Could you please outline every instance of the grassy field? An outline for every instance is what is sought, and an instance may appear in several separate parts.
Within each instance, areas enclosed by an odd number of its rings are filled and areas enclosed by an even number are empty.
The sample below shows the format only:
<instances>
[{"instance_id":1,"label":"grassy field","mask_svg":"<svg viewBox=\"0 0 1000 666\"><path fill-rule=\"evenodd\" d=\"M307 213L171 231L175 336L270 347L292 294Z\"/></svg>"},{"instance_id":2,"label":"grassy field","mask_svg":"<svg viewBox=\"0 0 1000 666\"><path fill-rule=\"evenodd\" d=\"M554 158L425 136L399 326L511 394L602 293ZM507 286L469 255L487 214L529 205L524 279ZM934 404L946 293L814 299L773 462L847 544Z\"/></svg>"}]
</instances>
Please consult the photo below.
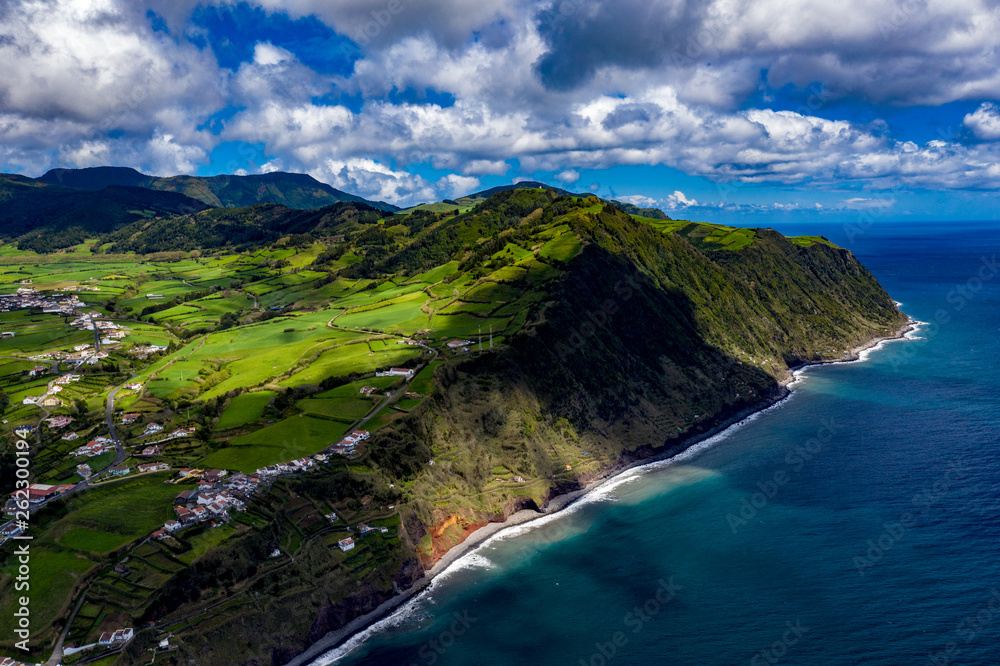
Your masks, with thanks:
<instances>
[{"instance_id":1,"label":"grassy field","mask_svg":"<svg viewBox=\"0 0 1000 666\"><path fill-rule=\"evenodd\" d=\"M220 430L228 429L254 422L260 419L266 407L276 394L270 391L260 391L251 393L242 394L232 399L220 418L215 427Z\"/></svg>"},{"instance_id":2,"label":"grassy field","mask_svg":"<svg viewBox=\"0 0 1000 666\"><path fill-rule=\"evenodd\" d=\"M347 423L312 417L303 414L286 419L252 433L233 439L230 446L219 450L211 454L201 462L202 466L249 472L253 472L262 467L292 460L318 452L341 438L349 428Z\"/></svg>"},{"instance_id":3,"label":"grassy field","mask_svg":"<svg viewBox=\"0 0 1000 666\"><path fill-rule=\"evenodd\" d=\"M323 416L345 422L352 423L365 416L373 407L372 398L352 397L350 398L322 398L301 400L295 405L306 414Z\"/></svg>"}]
</instances>

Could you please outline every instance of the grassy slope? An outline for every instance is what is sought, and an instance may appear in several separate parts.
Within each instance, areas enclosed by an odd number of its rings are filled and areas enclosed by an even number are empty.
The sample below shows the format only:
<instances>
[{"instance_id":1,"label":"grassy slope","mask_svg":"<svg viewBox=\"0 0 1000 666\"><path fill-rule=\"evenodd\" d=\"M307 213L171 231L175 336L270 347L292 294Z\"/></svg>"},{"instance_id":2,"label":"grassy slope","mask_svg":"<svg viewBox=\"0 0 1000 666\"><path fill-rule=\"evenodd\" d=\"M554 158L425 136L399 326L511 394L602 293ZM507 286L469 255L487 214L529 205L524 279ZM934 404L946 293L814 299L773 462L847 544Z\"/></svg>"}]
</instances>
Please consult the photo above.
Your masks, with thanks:
<instances>
[{"instance_id":1,"label":"grassy slope","mask_svg":"<svg viewBox=\"0 0 1000 666\"><path fill-rule=\"evenodd\" d=\"M174 582L194 575L209 599L231 570L234 582L247 579L246 552L271 548L275 538L292 552L305 543L298 565L280 570L255 589L274 605L269 612L242 606L182 633L192 653L238 663L271 644L291 655L313 637L384 599L395 576L406 586L415 574L413 552L429 560L459 539L459 527L429 536L446 519L457 517L460 525L494 518L522 506L537 505L625 461L675 447L681 438L774 395L787 367L803 360L834 357L862 339L885 333L903 321L889 298L853 256L821 239L787 240L773 232L631 217L594 199L576 201L536 189L499 194L484 207L453 217L414 217L408 234L391 245L355 246L350 261L336 260L337 280L322 287L321 308L195 338L139 375L153 397L222 402L228 391L265 383L274 393L404 361L421 352L380 334L329 329L329 319L336 325L405 333L427 328L432 344L493 329L499 346L492 354L462 356L443 350L438 363L419 374L410 390L432 396L426 401L407 399L369 425L377 433L350 470L328 471L288 495L272 494L245 518L255 528L198 542L183 563L203 555L213 564L185 570ZM373 404L356 393L362 384L384 388L397 380L367 379L298 400L263 428L262 415L272 393L244 394L229 403L215 429L234 428L227 445L197 459L199 465L248 471L312 453L341 437L350 422ZM292 249L264 250L240 257L179 262L139 283L181 294L250 274L268 278L247 284L265 305L315 296L322 271L281 272L259 266L282 260L304 270L318 253L316 246L300 253ZM124 505L99 499L61 520L48 546L54 558L72 548L87 548L94 561L163 518L176 487L163 486L163 503L144 503L123 532L106 521ZM318 484L313 511L335 509L349 520L376 520L378 506L395 504L402 535L389 545L373 540L345 558L309 519L299 525L300 493L310 493L309 484ZM248 308L250 300L238 293L226 300L214 295L156 314L157 321L205 321ZM163 586L173 569L168 566L145 606L137 606L131 617L197 606L181 583ZM70 571L50 604L53 614L67 597ZM369 229L356 232L381 243L387 240ZM381 497L362 510L359 498ZM110 281L123 293L128 280ZM273 622L275 608L289 620ZM269 528L282 534L264 539Z\"/></svg>"}]
</instances>

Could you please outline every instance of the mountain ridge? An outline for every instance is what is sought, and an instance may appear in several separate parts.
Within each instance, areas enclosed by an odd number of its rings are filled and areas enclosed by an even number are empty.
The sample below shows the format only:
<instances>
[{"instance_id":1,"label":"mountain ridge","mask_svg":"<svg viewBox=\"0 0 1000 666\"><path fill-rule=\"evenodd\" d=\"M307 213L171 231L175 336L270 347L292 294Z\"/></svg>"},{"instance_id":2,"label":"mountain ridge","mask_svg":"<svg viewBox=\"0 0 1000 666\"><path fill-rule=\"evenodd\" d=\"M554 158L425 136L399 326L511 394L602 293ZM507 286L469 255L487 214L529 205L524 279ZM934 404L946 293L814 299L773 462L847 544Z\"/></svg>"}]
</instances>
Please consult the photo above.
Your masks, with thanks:
<instances>
[{"instance_id":1,"label":"mountain ridge","mask_svg":"<svg viewBox=\"0 0 1000 666\"><path fill-rule=\"evenodd\" d=\"M50 170L36 180L42 182L76 189L99 190L110 185L124 185L154 190L176 192L201 201L213 207L243 207L259 203L275 203L298 209L314 209L345 201L363 203L391 213L400 209L385 202L367 200L362 197L341 191L306 174L277 171L263 174L202 176L180 175L165 177L150 176L129 167L100 166L77 169L58 168Z\"/></svg>"}]
</instances>

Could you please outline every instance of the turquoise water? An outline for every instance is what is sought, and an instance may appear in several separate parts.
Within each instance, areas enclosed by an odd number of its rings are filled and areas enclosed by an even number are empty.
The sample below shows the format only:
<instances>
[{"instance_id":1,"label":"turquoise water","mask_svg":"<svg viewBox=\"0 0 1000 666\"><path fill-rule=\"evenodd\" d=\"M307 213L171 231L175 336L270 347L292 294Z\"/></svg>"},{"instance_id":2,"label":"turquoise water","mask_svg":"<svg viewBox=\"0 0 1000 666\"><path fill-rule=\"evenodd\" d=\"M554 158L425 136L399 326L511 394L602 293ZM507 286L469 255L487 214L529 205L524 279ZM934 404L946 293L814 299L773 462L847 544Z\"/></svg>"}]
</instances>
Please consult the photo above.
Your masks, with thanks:
<instances>
[{"instance_id":1,"label":"turquoise water","mask_svg":"<svg viewBox=\"0 0 1000 666\"><path fill-rule=\"evenodd\" d=\"M997 435L1000 341L1000 276L991 259L1000 253L1000 225L935 225L875 224L852 239L842 227L780 227L784 233L822 233L855 252L911 317L926 322L913 340L886 344L859 363L807 369L791 398L675 464L645 468L562 514L489 543L444 576L403 612L314 663L427 665L620 664L1000 664L1000 449Z\"/></svg>"}]
</instances>

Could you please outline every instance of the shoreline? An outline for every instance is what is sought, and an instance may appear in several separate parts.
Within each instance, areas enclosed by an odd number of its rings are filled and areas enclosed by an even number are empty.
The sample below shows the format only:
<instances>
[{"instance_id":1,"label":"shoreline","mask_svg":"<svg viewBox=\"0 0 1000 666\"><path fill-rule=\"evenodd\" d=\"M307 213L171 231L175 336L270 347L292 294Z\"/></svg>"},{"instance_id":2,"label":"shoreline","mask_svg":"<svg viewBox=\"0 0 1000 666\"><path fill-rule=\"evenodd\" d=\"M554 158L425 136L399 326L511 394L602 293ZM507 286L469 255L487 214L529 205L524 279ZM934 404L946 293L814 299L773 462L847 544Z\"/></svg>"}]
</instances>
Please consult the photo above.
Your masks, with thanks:
<instances>
[{"instance_id":1,"label":"shoreline","mask_svg":"<svg viewBox=\"0 0 1000 666\"><path fill-rule=\"evenodd\" d=\"M650 457L630 461L610 468L599 478L588 483L582 488L553 497L540 511L525 509L512 514L502 521L491 522L475 530L462 542L446 552L425 574L417 583L387 600L371 611L354 619L339 629L329 632L289 662L285 666L307 666L324 654L338 648L380 622L390 619L394 613L430 587L433 581L461 559L477 550L493 538L515 527L555 515L602 488L621 479L626 472L660 463L674 462L686 454L692 455L698 451L698 446L743 424L782 404L795 393L791 386L801 380L801 374L811 367L860 362L867 359L868 354L888 343L907 339L924 323L911 318L889 336L873 338L848 350L843 356L827 360L808 362L789 368L789 377L779 382L779 394L725 419L705 432L687 438L678 447Z\"/></svg>"}]
</instances>

